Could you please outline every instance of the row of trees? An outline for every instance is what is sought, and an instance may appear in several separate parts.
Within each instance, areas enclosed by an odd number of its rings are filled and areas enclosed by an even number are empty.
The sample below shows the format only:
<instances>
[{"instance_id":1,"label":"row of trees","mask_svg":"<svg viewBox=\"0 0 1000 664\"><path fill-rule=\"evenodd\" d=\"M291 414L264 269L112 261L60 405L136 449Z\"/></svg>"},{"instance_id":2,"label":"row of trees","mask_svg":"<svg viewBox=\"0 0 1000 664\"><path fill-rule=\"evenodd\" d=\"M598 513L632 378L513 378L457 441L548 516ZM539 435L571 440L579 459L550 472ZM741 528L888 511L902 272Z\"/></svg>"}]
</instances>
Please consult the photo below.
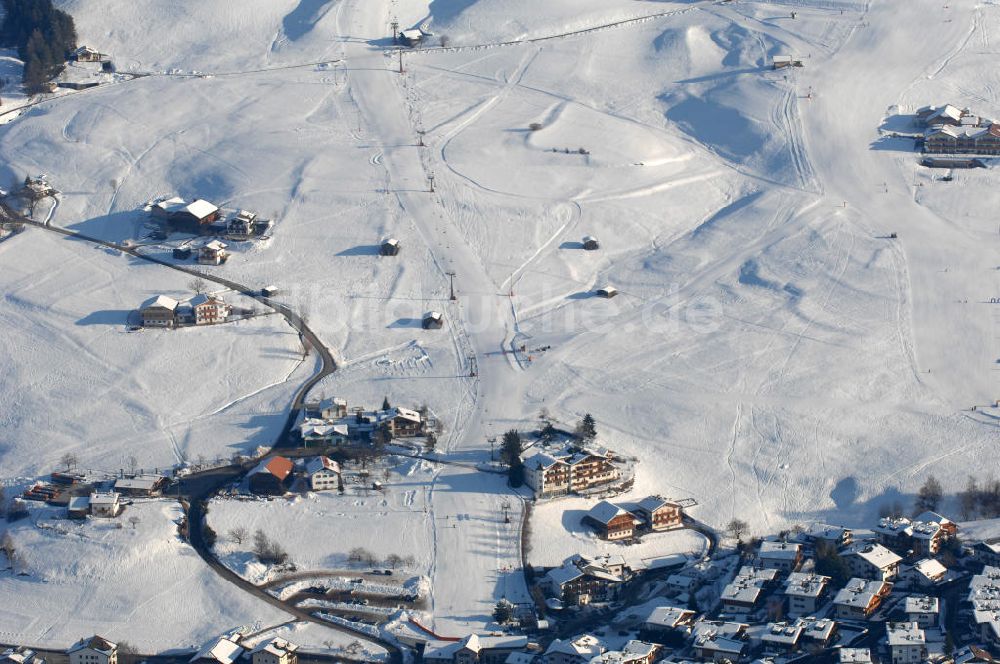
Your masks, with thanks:
<instances>
[{"instance_id":1,"label":"row of trees","mask_svg":"<svg viewBox=\"0 0 1000 664\"><path fill-rule=\"evenodd\" d=\"M262 530L258 529L252 534L253 552L262 564L283 564L289 562L289 555L279 543L269 538ZM241 544L249 540L251 536L247 528L241 526L230 529L227 533L228 540L235 544Z\"/></svg>"},{"instance_id":2,"label":"row of trees","mask_svg":"<svg viewBox=\"0 0 1000 664\"><path fill-rule=\"evenodd\" d=\"M0 31L0 37L4 44L16 47L20 58L24 61L23 82L29 92L41 91L44 83L58 74L64 66L67 54L75 49L77 36L74 21L70 15L54 7L51 0L3 0L5 15Z\"/></svg>"},{"instance_id":3,"label":"row of trees","mask_svg":"<svg viewBox=\"0 0 1000 664\"><path fill-rule=\"evenodd\" d=\"M383 565L388 568L395 569L402 566L413 566L416 562L414 556L408 556L404 557L397 554L389 554L383 559L381 559L369 550L362 547L354 547L348 554L348 561L353 563L362 564L370 566Z\"/></svg>"}]
</instances>

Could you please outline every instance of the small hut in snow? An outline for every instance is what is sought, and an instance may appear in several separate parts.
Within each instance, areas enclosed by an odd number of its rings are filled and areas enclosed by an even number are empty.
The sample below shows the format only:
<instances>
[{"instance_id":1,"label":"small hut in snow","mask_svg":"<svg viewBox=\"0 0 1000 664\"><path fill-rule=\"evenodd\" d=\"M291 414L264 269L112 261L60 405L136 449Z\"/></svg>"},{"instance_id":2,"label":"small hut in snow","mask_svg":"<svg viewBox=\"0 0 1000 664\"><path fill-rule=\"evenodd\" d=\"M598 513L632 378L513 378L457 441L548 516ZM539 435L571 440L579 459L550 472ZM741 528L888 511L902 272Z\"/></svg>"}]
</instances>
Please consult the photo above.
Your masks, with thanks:
<instances>
[{"instance_id":1,"label":"small hut in snow","mask_svg":"<svg viewBox=\"0 0 1000 664\"><path fill-rule=\"evenodd\" d=\"M396 238L390 237L383 239L380 243L380 248L379 253L383 256L397 256L401 248L399 242Z\"/></svg>"},{"instance_id":2,"label":"small hut in snow","mask_svg":"<svg viewBox=\"0 0 1000 664\"><path fill-rule=\"evenodd\" d=\"M600 247L598 240L593 236L588 235L583 238L582 243L584 250L598 250Z\"/></svg>"},{"instance_id":3,"label":"small hut in snow","mask_svg":"<svg viewBox=\"0 0 1000 664\"><path fill-rule=\"evenodd\" d=\"M430 311L423 316L422 323L423 329L439 329L443 327L443 317L441 313L436 311Z\"/></svg>"},{"instance_id":4,"label":"small hut in snow","mask_svg":"<svg viewBox=\"0 0 1000 664\"><path fill-rule=\"evenodd\" d=\"M615 297L618 293L617 289L614 286L606 285L596 290L596 294L600 297L608 299Z\"/></svg>"}]
</instances>

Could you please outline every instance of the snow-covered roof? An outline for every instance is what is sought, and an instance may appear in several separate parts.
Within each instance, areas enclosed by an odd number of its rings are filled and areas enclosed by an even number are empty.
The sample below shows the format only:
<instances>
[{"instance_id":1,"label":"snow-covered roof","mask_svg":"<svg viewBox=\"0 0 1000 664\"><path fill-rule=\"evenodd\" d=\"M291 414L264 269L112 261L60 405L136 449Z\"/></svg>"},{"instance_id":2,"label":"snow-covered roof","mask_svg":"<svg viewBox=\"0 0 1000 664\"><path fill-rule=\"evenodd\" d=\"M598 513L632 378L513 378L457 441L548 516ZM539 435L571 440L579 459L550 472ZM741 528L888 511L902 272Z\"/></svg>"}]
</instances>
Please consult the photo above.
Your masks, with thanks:
<instances>
[{"instance_id":1,"label":"snow-covered roof","mask_svg":"<svg viewBox=\"0 0 1000 664\"><path fill-rule=\"evenodd\" d=\"M565 564L563 566L551 569L546 575L550 582L560 587L567 583L583 576L583 572L575 566L571 564Z\"/></svg>"},{"instance_id":2,"label":"snow-covered roof","mask_svg":"<svg viewBox=\"0 0 1000 664\"><path fill-rule=\"evenodd\" d=\"M545 651L545 655L556 653L574 656L592 657L601 654L605 649L600 640L595 636L589 634L585 634L571 640L555 639Z\"/></svg>"},{"instance_id":3,"label":"snow-covered roof","mask_svg":"<svg viewBox=\"0 0 1000 664\"><path fill-rule=\"evenodd\" d=\"M221 638L207 645L190 660L191 662L206 661L215 661L221 664L233 664L242 654L244 649L234 642L226 638Z\"/></svg>"},{"instance_id":4,"label":"snow-covered roof","mask_svg":"<svg viewBox=\"0 0 1000 664\"><path fill-rule=\"evenodd\" d=\"M185 207L186 211L199 219L203 219L219 211L219 208L213 204L203 199L197 199Z\"/></svg>"},{"instance_id":5,"label":"snow-covered roof","mask_svg":"<svg viewBox=\"0 0 1000 664\"><path fill-rule=\"evenodd\" d=\"M406 39L414 41L419 41L424 37L424 33L418 29L409 29L403 30L400 34Z\"/></svg>"},{"instance_id":6,"label":"snow-covered roof","mask_svg":"<svg viewBox=\"0 0 1000 664\"><path fill-rule=\"evenodd\" d=\"M337 462L325 456L317 456L307 460L304 466L306 472L310 475L322 470L327 470L336 473L340 473L340 468Z\"/></svg>"},{"instance_id":7,"label":"snow-covered roof","mask_svg":"<svg viewBox=\"0 0 1000 664\"><path fill-rule=\"evenodd\" d=\"M164 477L156 475L141 475L131 478L121 478L115 481L115 489L121 490L122 489L131 490L150 491L154 489L160 484L165 481Z\"/></svg>"},{"instance_id":8,"label":"snow-covered roof","mask_svg":"<svg viewBox=\"0 0 1000 664\"><path fill-rule=\"evenodd\" d=\"M300 426L301 435L305 438L310 437L317 437L321 438L335 434L347 437L349 433L348 425L333 423L327 420L321 419L311 418L304 421Z\"/></svg>"},{"instance_id":9,"label":"snow-covered roof","mask_svg":"<svg viewBox=\"0 0 1000 664\"><path fill-rule=\"evenodd\" d=\"M72 653L85 649L89 649L109 655L113 653L117 647L117 644L97 635L95 635L87 639L82 640L69 649L67 652Z\"/></svg>"},{"instance_id":10,"label":"snow-covered roof","mask_svg":"<svg viewBox=\"0 0 1000 664\"><path fill-rule=\"evenodd\" d=\"M643 622L648 625L673 628L682 622L687 621L694 617L695 612L689 609L680 608L669 606L660 606L653 609Z\"/></svg>"},{"instance_id":11,"label":"snow-covered roof","mask_svg":"<svg viewBox=\"0 0 1000 664\"><path fill-rule=\"evenodd\" d=\"M300 649L298 645L281 638L274 638L272 640L260 643L253 649L252 653L262 652L266 652L280 658L284 653L293 653Z\"/></svg>"},{"instance_id":12,"label":"snow-covered roof","mask_svg":"<svg viewBox=\"0 0 1000 664\"><path fill-rule=\"evenodd\" d=\"M668 506L674 507L679 506L676 502L655 495L644 498L637 503L638 507L651 513L663 507Z\"/></svg>"},{"instance_id":13,"label":"snow-covered roof","mask_svg":"<svg viewBox=\"0 0 1000 664\"><path fill-rule=\"evenodd\" d=\"M790 574L785 587L785 594L790 596L809 597L815 598L822 594L823 590L830 581L830 577L825 576L812 573L795 572Z\"/></svg>"},{"instance_id":14,"label":"snow-covered roof","mask_svg":"<svg viewBox=\"0 0 1000 664\"><path fill-rule=\"evenodd\" d=\"M882 581L853 578L835 595L834 604L860 608L868 607L875 597L883 592L885 588L892 585Z\"/></svg>"},{"instance_id":15,"label":"snow-covered roof","mask_svg":"<svg viewBox=\"0 0 1000 664\"><path fill-rule=\"evenodd\" d=\"M90 505L90 496L75 496L70 498L67 507L69 511L84 511L88 509Z\"/></svg>"},{"instance_id":16,"label":"snow-covered roof","mask_svg":"<svg viewBox=\"0 0 1000 664\"><path fill-rule=\"evenodd\" d=\"M546 470L558 464L566 464L563 460L557 458L545 452L538 451L526 457L524 461L526 466L530 463L531 467Z\"/></svg>"},{"instance_id":17,"label":"snow-covered roof","mask_svg":"<svg viewBox=\"0 0 1000 664\"><path fill-rule=\"evenodd\" d=\"M165 199L156 203L154 206L166 212L175 212L184 209L187 205L186 201L182 198L178 197L170 197L172 198Z\"/></svg>"},{"instance_id":18,"label":"snow-covered roof","mask_svg":"<svg viewBox=\"0 0 1000 664\"><path fill-rule=\"evenodd\" d=\"M904 609L905 613L910 614L918 613L921 614L935 614L939 612L939 601L937 597L925 595L919 595L917 596L910 596L905 599Z\"/></svg>"},{"instance_id":19,"label":"snow-covered roof","mask_svg":"<svg viewBox=\"0 0 1000 664\"><path fill-rule=\"evenodd\" d=\"M629 514L626 510L606 500L602 500L593 506L587 513L587 517L593 520L606 525L612 520L619 516Z\"/></svg>"},{"instance_id":20,"label":"snow-covered roof","mask_svg":"<svg viewBox=\"0 0 1000 664\"><path fill-rule=\"evenodd\" d=\"M840 664L871 664L872 662L870 649L866 648L841 648L839 652L839 660Z\"/></svg>"},{"instance_id":21,"label":"snow-covered roof","mask_svg":"<svg viewBox=\"0 0 1000 664\"><path fill-rule=\"evenodd\" d=\"M229 245L217 240L213 240L204 245L203 249L207 249L213 251L220 251L226 248Z\"/></svg>"},{"instance_id":22,"label":"snow-covered roof","mask_svg":"<svg viewBox=\"0 0 1000 664\"><path fill-rule=\"evenodd\" d=\"M887 622L886 626L887 640L890 647L897 646L917 645L925 643L926 640L924 630L920 628L916 622Z\"/></svg>"},{"instance_id":23,"label":"snow-covered roof","mask_svg":"<svg viewBox=\"0 0 1000 664\"><path fill-rule=\"evenodd\" d=\"M774 622L767 625L760 638L762 642L783 645L794 645L798 643L803 631L803 626L797 623L791 624L784 622Z\"/></svg>"},{"instance_id":24,"label":"snow-covered roof","mask_svg":"<svg viewBox=\"0 0 1000 664\"><path fill-rule=\"evenodd\" d=\"M936 110L930 114L927 121L932 124L937 121L941 121L949 119L957 122L961 120L962 114L961 110L950 104L946 104L941 108Z\"/></svg>"},{"instance_id":25,"label":"snow-covered roof","mask_svg":"<svg viewBox=\"0 0 1000 664\"><path fill-rule=\"evenodd\" d=\"M117 504L119 501L120 495L116 492L110 491L112 492L95 492L90 495L90 504L93 506L111 506Z\"/></svg>"},{"instance_id":26,"label":"snow-covered roof","mask_svg":"<svg viewBox=\"0 0 1000 664\"><path fill-rule=\"evenodd\" d=\"M175 311L178 305L178 301L166 295L158 295L147 300L141 305L141 309L156 308L164 308L170 311Z\"/></svg>"},{"instance_id":27,"label":"snow-covered roof","mask_svg":"<svg viewBox=\"0 0 1000 664\"><path fill-rule=\"evenodd\" d=\"M947 568L936 559L925 558L914 563L913 570L917 573L929 579L937 579L947 573Z\"/></svg>"},{"instance_id":28,"label":"snow-covered roof","mask_svg":"<svg viewBox=\"0 0 1000 664\"><path fill-rule=\"evenodd\" d=\"M280 480L284 480L293 471L293 463L287 458L280 456L276 456L262 460L250 474L269 473L275 476Z\"/></svg>"},{"instance_id":29,"label":"snow-covered roof","mask_svg":"<svg viewBox=\"0 0 1000 664\"><path fill-rule=\"evenodd\" d=\"M707 635L714 635L733 639L740 638L745 632L748 626L747 624L727 621L715 621L702 619L695 623L693 629L693 634L697 637Z\"/></svg>"},{"instance_id":30,"label":"snow-covered roof","mask_svg":"<svg viewBox=\"0 0 1000 664\"><path fill-rule=\"evenodd\" d=\"M789 560L795 560L799 555L801 548L800 544L777 541L762 541L758 555L762 559Z\"/></svg>"},{"instance_id":31,"label":"snow-covered roof","mask_svg":"<svg viewBox=\"0 0 1000 664\"><path fill-rule=\"evenodd\" d=\"M421 420L421 416L417 411L401 407L396 407L392 409L393 417L398 417L419 423Z\"/></svg>"},{"instance_id":32,"label":"snow-covered roof","mask_svg":"<svg viewBox=\"0 0 1000 664\"><path fill-rule=\"evenodd\" d=\"M883 570L900 562L902 558L882 545L869 543L852 546L844 555L856 555L875 567Z\"/></svg>"}]
</instances>

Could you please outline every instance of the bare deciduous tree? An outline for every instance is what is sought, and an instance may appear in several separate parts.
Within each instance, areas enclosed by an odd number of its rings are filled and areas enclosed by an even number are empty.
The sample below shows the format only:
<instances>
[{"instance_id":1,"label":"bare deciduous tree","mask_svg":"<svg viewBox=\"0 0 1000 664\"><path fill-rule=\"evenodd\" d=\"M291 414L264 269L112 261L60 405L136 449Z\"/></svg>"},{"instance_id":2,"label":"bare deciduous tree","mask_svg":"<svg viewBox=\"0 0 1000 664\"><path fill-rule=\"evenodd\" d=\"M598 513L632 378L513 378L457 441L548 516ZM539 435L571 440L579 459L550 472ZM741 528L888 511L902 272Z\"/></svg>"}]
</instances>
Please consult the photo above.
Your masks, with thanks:
<instances>
[{"instance_id":1,"label":"bare deciduous tree","mask_svg":"<svg viewBox=\"0 0 1000 664\"><path fill-rule=\"evenodd\" d=\"M230 541L235 544L241 544L250 536L247 528L241 526L232 528L228 531L227 536Z\"/></svg>"},{"instance_id":2,"label":"bare deciduous tree","mask_svg":"<svg viewBox=\"0 0 1000 664\"><path fill-rule=\"evenodd\" d=\"M76 455L70 452L66 452L60 459L60 464L65 467L67 471L71 470L77 466L78 462Z\"/></svg>"},{"instance_id":3,"label":"bare deciduous tree","mask_svg":"<svg viewBox=\"0 0 1000 664\"><path fill-rule=\"evenodd\" d=\"M207 284L205 280L199 277L192 278L192 280L188 282L188 288L197 294L203 294L207 289Z\"/></svg>"},{"instance_id":4,"label":"bare deciduous tree","mask_svg":"<svg viewBox=\"0 0 1000 664\"><path fill-rule=\"evenodd\" d=\"M140 518L136 515L133 515L129 517L128 521L131 526L134 531L140 522Z\"/></svg>"}]
</instances>

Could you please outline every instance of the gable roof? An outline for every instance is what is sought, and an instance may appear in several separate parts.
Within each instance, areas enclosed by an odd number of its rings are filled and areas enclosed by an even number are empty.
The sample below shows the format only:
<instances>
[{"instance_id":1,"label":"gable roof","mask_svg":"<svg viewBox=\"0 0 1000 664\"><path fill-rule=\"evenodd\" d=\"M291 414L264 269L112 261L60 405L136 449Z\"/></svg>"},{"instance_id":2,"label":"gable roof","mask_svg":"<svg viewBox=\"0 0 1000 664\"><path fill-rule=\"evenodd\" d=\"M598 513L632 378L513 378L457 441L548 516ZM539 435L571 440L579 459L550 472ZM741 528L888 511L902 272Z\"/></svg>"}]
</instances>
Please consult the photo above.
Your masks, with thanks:
<instances>
[{"instance_id":1,"label":"gable roof","mask_svg":"<svg viewBox=\"0 0 1000 664\"><path fill-rule=\"evenodd\" d=\"M591 519L606 525L616 517L629 514L626 510L606 500L602 500L596 504L587 512L587 516Z\"/></svg>"},{"instance_id":2,"label":"gable roof","mask_svg":"<svg viewBox=\"0 0 1000 664\"><path fill-rule=\"evenodd\" d=\"M178 301L168 296L161 294L148 299L141 305L141 309L155 308L164 308L174 312L178 305Z\"/></svg>"},{"instance_id":3,"label":"gable roof","mask_svg":"<svg viewBox=\"0 0 1000 664\"><path fill-rule=\"evenodd\" d=\"M66 652L71 653L86 649L91 649L109 655L117 648L117 644L97 635L95 635L86 640L81 640Z\"/></svg>"},{"instance_id":4,"label":"gable roof","mask_svg":"<svg viewBox=\"0 0 1000 664\"><path fill-rule=\"evenodd\" d=\"M275 456L271 458L263 460L257 467L252 474L264 473L268 473L283 481L289 476L293 469L293 464L291 460L281 456Z\"/></svg>"},{"instance_id":5,"label":"gable roof","mask_svg":"<svg viewBox=\"0 0 1000 664\"><path fill-rule=\"evenodd\" d=\"M265 652L280 657L286 653L293 653L300 649L298 645L281 638L274 638L269 641L263 642L259 644L253 649L252 653Z\"/></svg>"},{"instance_id":6,"label":"gable roof","mask_svg":"<svg viewBox=\"0 0 1000 664\"><path fill-rule=\"evenodd\" d=\"M201 219L205 218L219 211L219 208L213 204L203 199L197 199L186 206L185 210L197 218Z\"/></svg>"},{"instance_id":7,"label":"gable roof","mask_svg":"<svg viewBox=\"0 0 1000 664\"><path fill-rule=\"evenodd\" d=\"M306 472L310 475L312 475L321 470L328 470L336 473L340 473L340 468L337 462L325 456L318 456L307 460L304 467Z\"/></svg>"},{"instance_id":8,"label":"gable roof","mask_svg":"<svg viewBox=\"0 0 1000 664\"><path fill-rule=\"evenodd\" d=\"M234 642L226 638L221 638L207 645L189 661L194 662L201 660L213 660L223 664L233 664L242 654L244 649Z\"/></svg>"},{"instance_id":9,"label":"gable roof","mask_svg":"<svg viewBox=\"0 0 1000 664\"><path fill-rule=\"evenodd\" d=\"M679 504L673 501L655 495L653 496L648 496L637 503L638 507L651 513L666 506L679 507Z\"/></svg>"}]
</instances>

